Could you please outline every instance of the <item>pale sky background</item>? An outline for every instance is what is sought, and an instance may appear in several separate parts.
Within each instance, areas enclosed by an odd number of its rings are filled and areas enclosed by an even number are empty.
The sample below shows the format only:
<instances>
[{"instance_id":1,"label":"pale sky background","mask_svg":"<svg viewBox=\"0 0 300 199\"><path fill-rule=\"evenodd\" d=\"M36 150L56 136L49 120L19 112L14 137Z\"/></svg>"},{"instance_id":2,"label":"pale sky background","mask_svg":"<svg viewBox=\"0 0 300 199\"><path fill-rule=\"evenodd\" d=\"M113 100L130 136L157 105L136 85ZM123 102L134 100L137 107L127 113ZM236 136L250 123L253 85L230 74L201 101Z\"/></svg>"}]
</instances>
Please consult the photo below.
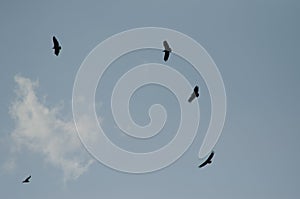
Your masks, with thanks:
<instances>
[{"instance_id":1,"label":"pale sky background","mask_svg":"<svg viewBox=\"0 0 300 199\"><path fill-rule=\"evenodd\" d=\"M14 199L23 198L59 198L101 198L114 199L118 198L205 199L254 199L299 198L300 172L299 139L300 119L299 114L300 86L299 35L300 2L296 0L212 1L138 1L40 1L12 1L0 2L0 68L0 88L1 92L0 105L0 189L1 197ZM93 160L80 143L73 125L71 101L73 85L76 73L85 57L99 43L114 34L133 28L154 26L174 29L190 36L202 45L215 61L223 77L227 94L227 117L222 135L214 149L216 153L212 164L202 170L197 167L203 160L198 160L198 153L210 116L210 103L207 90L202 79L185 61L174 55L167 64L180 71L193 84L199 84L201 91L199 102L202 116L200 129L196 138L189 150L177 161L165 169L151 173L137 175L118 172ZM130 68L138 64L152 62L163 63L162 54L159 50L144 50L123 56L113 64L100 84L96 94L97 113L105 129L110 132L109 137L118 145L133 151L146 151L161 147L172 138L172 131L178 127L179 114L178 103L170 91L157 86L150 85L140 89L132 98L131 108L133 117L137 123L146 125L148 121L147 112L150 105L158 102L164 105L170 116L162 133L150 142L131 140L125 136L115 127L111 113L109 99L114 81ZM55 57L52 49L52 35L56 35L62 46L61 56ZM25 185L20 182L31 173L33 182Z\"/></svg>"}]
</instances>

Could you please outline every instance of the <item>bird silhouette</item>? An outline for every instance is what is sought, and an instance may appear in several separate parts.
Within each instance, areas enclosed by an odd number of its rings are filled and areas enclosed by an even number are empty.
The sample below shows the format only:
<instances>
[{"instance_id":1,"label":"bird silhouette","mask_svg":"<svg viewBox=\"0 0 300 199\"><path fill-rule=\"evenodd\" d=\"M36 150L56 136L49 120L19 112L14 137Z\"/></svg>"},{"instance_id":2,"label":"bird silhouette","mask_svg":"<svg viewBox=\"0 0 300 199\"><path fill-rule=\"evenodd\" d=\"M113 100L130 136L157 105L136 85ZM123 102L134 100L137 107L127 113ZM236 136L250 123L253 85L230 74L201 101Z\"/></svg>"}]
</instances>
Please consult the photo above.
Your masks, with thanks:
<instances>
[{"instance_id":1,"label":"bird silhouette","mask_svg":"<svg viewBox=\"0 0 300 199\"><path fill-rule=\"evenodd\" d=\"M29 183L31 181L29 181L31 177L31 175L29 176L24 180L23 179L22 183Z\"/></svg>"},{"instance_id":2,"label":"bird silhouette","mask_svg":"<svg viewBox=\"0 0 300 199\"><path fill-rule=\"evenodd\" d=\"M212 151L208 158L200 165L197 167L201 168L208 164L211 164L212 163L212 159L214 155L214 151Z\"/></svg>"},{"instance_id":3,"label":"bird silhouette","mask_svg":"<svg viewBox=\"0 0 300 199\"><path fill-rule=\"evenodd\" d=\"M53 45L54 45L52 49L54 49L54 53L57 57L58 56L61 49L61 46L60 46L58 41L54 35L53 38Z\"/></svg>"},{"instance_id":4,"label":"bird silhouette","mask_svg":"<svg viewBox=\"0 0 300 199\"><path fill-rule=\"evenodd\" d=\"M166 62L168 60L169 56L172 51L172 50L169 46L167 42L168 41L163 41L164 51L163 49L164 55L164 61Z\"/></svg>"},{"instance_id":5,"label":"bird silhouette","mask_svg":"<svg viewBox=\"0 0 300 199\"><path fill-rule=\"evenodd\" d=\"M195 86L194 90L189 99L188 98L188 102L192 102L196 97L199 97L199 87L197 86Z\"/></svg>"}]
</instances>

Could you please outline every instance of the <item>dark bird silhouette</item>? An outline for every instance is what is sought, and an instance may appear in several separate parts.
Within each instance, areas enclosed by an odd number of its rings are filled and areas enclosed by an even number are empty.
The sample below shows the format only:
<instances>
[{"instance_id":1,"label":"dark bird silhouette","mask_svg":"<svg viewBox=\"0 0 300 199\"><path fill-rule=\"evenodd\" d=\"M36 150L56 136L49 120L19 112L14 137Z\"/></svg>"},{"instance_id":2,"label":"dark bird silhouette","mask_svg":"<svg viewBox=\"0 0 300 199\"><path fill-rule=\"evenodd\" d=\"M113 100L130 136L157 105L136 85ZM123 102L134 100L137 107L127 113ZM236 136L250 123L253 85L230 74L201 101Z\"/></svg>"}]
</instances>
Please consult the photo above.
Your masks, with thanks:
<instances>
[{"instance_id":1,"label":"dark bird silhouette","mask_svg":"<svg viewBox=\"0 0 300 199\"><path fill-rule=\"evenodd\" d=\"M214 151L212 151L208 158L200 165L197 167L201 168L208 164L211 164L212 163L212 159L214 155Z\"/></svg>"},{"instance_id":2,"label":"dark bird silhouette","mask_svg":"<svg viewBox=\"0 0 300 199\"><path fill-rule=\"evenodd\" d=\"M61 46L60 46L58 41L54 35L53 38L53 45L54 45L52 49L54 49L54 53L57 57L58 56L61 49Z\"/></svg>"},{"instance_id":3,"label":"dark bird silhouette","mask_svg":"<svg viewBox=\"0 0 300 199\"><path fill-rule=\"evenodd\" d=\"M31 181L29 181L31 177L31 174L30 176L26 178L26 179L21 182L23 183L29 183Z\"/></svg>"},{"instance_id":4,"label":"dark bird silhouette","mask_svg":"<svg viewBox=\"0 0 300 199\"><path fill-rule=\"evenodd\" d=\"M199 87L197 86L195 86L194 91L191 95L189 99L188 98L188 102L192 102L196 97L199 97Z\"/></svg>"},{"instance_id":5,"label":"dark bird silhouette","mask_svg":"<svg viewBox=\"0 0 300 199\"><path fill-rule=\"evenodd\" d=\"M196 86L195 85L194 92L197 98L198 96L199 98L199 88L200 87Z\"/></svg>"},{"instance_id":6,"label":"dark bird silhouette","mask_svg":"<svg viewBox=\"0 0 300 199\"><path fill-rule=\"evenodd\" d=\"M171 52L172 51L167 42L168 41L163 41L164 51L163 49L164 55L164 61L167 61Z\"/></svg>"}]
</instances>

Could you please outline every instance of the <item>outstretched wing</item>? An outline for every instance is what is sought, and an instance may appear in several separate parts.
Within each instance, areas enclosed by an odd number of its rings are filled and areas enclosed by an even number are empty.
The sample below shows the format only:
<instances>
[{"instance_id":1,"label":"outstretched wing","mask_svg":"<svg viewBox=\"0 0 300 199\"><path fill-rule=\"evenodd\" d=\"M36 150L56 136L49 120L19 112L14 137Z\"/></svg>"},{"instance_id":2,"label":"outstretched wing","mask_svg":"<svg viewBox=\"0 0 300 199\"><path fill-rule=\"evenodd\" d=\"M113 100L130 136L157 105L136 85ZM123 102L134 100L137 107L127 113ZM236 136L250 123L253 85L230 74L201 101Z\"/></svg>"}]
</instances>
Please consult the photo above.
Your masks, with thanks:
<instances>
[{"instance_id":1,"label":"outstretched wing","mask_svg":"<svg viewBox=\"0 0 300 199\"><path fill-rule=\"evenodd\" d=\"M200 165L197 167L201 168L205 166L206 164L207 166L207 161L204 162Z\"/></svg>"},{"instance_id":2,"label":"outstretched wing","mask_svg":"<svg viewBox=\"0 0 300 199\"><path fill-rule=\"evenodd\" d=\"M29 182L30 177L31 179L31 174L30 176L26 178L23 182Z\"/></svg>"},{"instance_id":3,"label":"outstretched wing","mask_svg":"<svg viewBox=\"0 0 300 199\"><path fill-rule=\"evenodd\" d=\"M53 40L54 48L58 48L59 47L59 43L55 36L53 36Z\"/></svg>"},{"instance_id":4,"label":"outstretched wing","mask_svg":"<svg viewBox=\"0 0 300 199\"><path fill-rule=\"evenodd\" d=\"M164 51L165 55L164 53L164 61L167 61L169 57L170 54L169 51Z\"/></svg>"},{"instance_id":5,"label":"outstretched wing","mask_svg":"<svg viewBox=\"0 0 300 199\"><path fill-rule=\"evenodd\" d=\"M163 40L163 45L166 51L171 51L171 47L170 49L169 45L166 40L164 42Z\"/></svg>"},{"instance_id":6,"label":"outstretched wing","mask_svg":"<svg viewBox=\"0 0 300 199\"><path fill-rule=\"evenodd\" d=\"M192 93L189 99L188 98L188 102L190 102L190 103L195 99L196 95L195 93Z\"/></svg>"},{"instance_id":7,"label":"outstretched wing","mask_svg":"<svg viewBox=\"0 0 300 199\"><path fill-rule=\"evenodd\" d=\"M207 161L211 161L214 155L214 151L212 151L212 152L209 156L207 160Z\"/></svg>"}]
</instances>

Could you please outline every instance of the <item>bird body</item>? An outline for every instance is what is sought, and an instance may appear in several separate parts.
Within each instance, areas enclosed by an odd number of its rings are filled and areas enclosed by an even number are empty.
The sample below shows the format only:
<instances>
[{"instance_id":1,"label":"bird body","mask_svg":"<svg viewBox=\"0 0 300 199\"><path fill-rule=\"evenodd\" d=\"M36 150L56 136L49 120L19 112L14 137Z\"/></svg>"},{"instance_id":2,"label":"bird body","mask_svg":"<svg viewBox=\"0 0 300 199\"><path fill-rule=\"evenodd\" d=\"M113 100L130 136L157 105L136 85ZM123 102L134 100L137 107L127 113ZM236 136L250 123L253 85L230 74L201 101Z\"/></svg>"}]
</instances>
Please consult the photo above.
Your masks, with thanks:
<instances>
[{"instance_id":1,"label":"bird body","mask_svg":"<svg viewBox=\"0 0 300 199\"><path fill-rule=\"evenodd\" d=\"M207 164L211 164L212 163L212 159L214 155L214 151L212 151L208 158L200 165L197 167L201 168L207 165Z\"/></svg>"}]
</instances>

